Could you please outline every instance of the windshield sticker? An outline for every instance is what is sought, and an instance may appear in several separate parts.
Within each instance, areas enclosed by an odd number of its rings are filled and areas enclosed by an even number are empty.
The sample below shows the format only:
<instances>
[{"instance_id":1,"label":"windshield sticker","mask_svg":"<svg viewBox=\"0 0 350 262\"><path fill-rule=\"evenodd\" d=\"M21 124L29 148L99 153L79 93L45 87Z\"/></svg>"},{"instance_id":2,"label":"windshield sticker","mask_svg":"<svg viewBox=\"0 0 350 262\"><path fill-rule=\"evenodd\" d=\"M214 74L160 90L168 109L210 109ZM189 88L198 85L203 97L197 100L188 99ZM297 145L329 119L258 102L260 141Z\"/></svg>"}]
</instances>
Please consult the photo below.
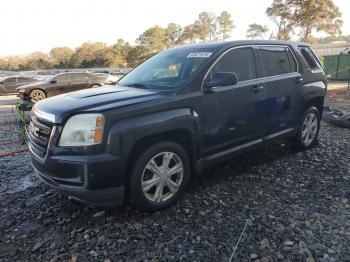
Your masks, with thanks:
<instances>
[{"instance_id":1,"label":"windshield sticker","mask_svg":"<svg viewBox=\"0 0 350 262\"><path fill-rule=\"evenodd\" d=\"M207 58L211 56L213 54L210 52L191 52L193 53L189 53L187 56L187 58Z\"/></svg>"}]
</instances>

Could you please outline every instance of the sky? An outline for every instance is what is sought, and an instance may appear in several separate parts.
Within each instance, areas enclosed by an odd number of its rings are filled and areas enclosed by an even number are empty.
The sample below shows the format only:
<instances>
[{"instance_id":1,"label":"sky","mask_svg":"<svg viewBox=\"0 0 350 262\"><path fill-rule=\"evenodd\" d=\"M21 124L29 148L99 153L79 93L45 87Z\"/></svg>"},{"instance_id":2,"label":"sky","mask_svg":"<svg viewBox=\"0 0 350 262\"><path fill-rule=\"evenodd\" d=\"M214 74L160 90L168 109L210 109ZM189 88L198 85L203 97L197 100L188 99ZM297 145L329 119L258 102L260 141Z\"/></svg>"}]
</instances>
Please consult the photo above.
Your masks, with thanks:
<instances>
[{"instance_id":1,"label":"sky","mask_svg":"<svg viewBox=\"0 0 350 262\"><path fill-rule=\"evenodd\" d=\"M51 48L59 46L67 46L74 48L87 41L100 41L109 44L115 43L117 39L121 38L133 44L138 36L147 28L156 25L165 26L169 23L174 22L183 26L193 23L201 11L213 12L217 15L224 10L230 13L236 26L232 34L232 40L245 39L248 25L252 23L266 24L271 30L275 29L272 23L265 15L266 8L271 4L273 0L177 0L173 1L165 0L67 0L0 0L0 57L11 55L21 55L36 51L49 52ZM343 34L350 34L350 0L333 0L343 13Z\"/></svg>"}]
</instances>

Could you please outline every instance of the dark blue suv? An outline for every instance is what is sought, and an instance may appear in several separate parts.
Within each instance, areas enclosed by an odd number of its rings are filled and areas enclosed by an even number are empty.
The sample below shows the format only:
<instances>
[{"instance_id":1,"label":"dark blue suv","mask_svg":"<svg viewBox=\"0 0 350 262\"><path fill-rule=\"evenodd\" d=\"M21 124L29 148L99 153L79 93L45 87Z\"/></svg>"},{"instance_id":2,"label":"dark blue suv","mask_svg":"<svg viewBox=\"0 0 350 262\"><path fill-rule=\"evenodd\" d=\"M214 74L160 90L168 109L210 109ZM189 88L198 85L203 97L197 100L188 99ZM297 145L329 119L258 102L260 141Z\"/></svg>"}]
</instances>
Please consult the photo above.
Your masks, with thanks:
<instances>
[{"instance_id":1,"label":"dark blue suv","mask_svg":"<svg viewBox=\"0 0 350 262\"><path fill-rule=\"evenodd\" d=\"M117 85L90 89L66 94L38 102L33 108L29 131L29 146L35 172L48 184L77 199L97 205L105 206L121 204L125 197L142 210L157 210L167 207L182 195L193 174L277 139L287 137L297 148L306 149L314 145L318 135L326 90L326 84L323 70L319 60L307 44L276 41L235 41L182 46L167 50L154 56L137 67L119 81Z\"/></svg>"}]
</instances>

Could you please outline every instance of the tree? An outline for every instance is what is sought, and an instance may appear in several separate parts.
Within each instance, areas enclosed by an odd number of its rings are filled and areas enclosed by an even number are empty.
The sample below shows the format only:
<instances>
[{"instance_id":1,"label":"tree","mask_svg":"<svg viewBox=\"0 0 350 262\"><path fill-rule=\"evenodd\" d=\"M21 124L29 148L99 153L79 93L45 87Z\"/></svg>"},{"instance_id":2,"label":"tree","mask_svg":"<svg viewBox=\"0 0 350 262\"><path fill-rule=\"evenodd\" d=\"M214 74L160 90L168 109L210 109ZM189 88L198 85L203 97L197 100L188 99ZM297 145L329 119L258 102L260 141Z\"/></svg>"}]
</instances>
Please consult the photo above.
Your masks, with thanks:
<instances>
[{"instance_id":1,"label":"tree","mask_svg":"<svg viewBox=\"0 0 350 262\"><path fill-rule=\"evenodd\" d=\"M20 68L17 69L24 70L25 68L28 70L32 70L47 69L51 67L51 62L50 64L49 58L47 54L42 52L36 52L29 54L26 58L26 62L24 67L22 69Z\"/></svg>"},{"instance_id":2,"label":"tree","mask_svg":"<svg viewBox=\"0 0 350 262\"><path fill-rule=\"evenodd\" d=\"M196 30L194 24L189 24L191 25L185 26L179 39L179 43L183 43L192 44L196 42L197 35L196 34Z\"/></svg>"},{"instance_id":3,"label":"tree","mask_svg":"<svg viewBox=\"0 0 350 262\"><path fill-rule=\"evenodd\" d=\"M81 45L81 46L77 48L71 58L70 63L73 67L77 68L81 67L82 68L87 68L96 66L97 59L98 59L97 55L99 51L106 48L107 46L105 43L101 42L86 42Z\"/></svg>"},{"instance_id":4,"label":"tree","mask_svg":"<svg viewBox=\"0 0 350 262\"><path fill-rule=\"evenodd\" d=\"M216 39L217 35L217 21L215 15L211 13L206 12L202 12L201 14L200 12L198 19L195 21L194 26L195 32L199 39L203 41L203 42L212 41Z\"/></svg>"},{"instance_id":5,"label":"tree","mask_svg":"<svg viewBox=\"0 0 350 262\"><path fill-rule=\"evenodd\" d=\"M217 18L219 30L218 30L222 40L225 40L229 38L230 36L230 34L235 27L232 19L230 14L226 11L223 11Z\"/></svg>"},{"instance_id":6,"label":"tree","mask_svg":"<svg viewBox=\"0 0 350 262\"><path fill-rule=\"evenodd\" d=\"M276 25L278 30L277 33L277 39L284 40L290 40L290 34L295 31L293 31L293 16L292 11L288 4L287 0L274 0L271 6L267 8L266 13Z\"/></svg>"},{"instance_id":7,"label":"tree","mask_svg":"<svg viewBox=\"0 0 350 262\"><path fill-rule=\"evenodd\" d=\"M69 67L69 63L72 56L74 52L74 50L68 47L57 47L50 50L49 55L50 60L54 67L59 68L65 68Z\"/></svg>"},{"instance_id":8,"label":"tree","mask_svg":"<svg viewBox=\"0 0 350 262\"><path fill-rule=\"evenodd\" d=\"M169 23L166 29L165 27L166 41L166 46L168 47L172 47L180 43L180 39L182 32L182 27L179 25L174 23L170 23L170 25Z\"/></svg>"},{"instance_id":9,"label":"tree","mask_svg":"<svg viewBox=\"0 0 350 262\"><path fill-rule=\"evenodd\" d=\"M311 39L313 31L321 32L319 31L325 32L331 35L341 34L341 29L343 22L341 19L341 13L338 7L334 4L332 0L288 0L288 4L294 9L293 14L293 21L295 26L299 27L301 31L300 36L301 36L300 40L308 43Z\"/></svg>"},{"instance_id":10,"label":"tree","mask_svg":"<svg viewBox=\"0 0 350 262\"><path fill-rule=\"evenodd\" d=\"M263 39L265 34L267 33L269 29L268 30L267 26L262 25L254 23L248 26L247 35L248 38L255 39Z\"/></svg>"},{"instance_id":11,"label":"tree","mask_svg":"<svg viewBox=\"0 0 350 262\"><path fill-rule=\"evenodd\" d=\"M154 26L154 27L149 28L143 33L138 37L136 42L141 46L144 47L144 51L146 56L148 56L156 53L160 51L165 49L167 46L167 41L166 32L164 28L158 26Z\"/></svg>"}]
</instances>

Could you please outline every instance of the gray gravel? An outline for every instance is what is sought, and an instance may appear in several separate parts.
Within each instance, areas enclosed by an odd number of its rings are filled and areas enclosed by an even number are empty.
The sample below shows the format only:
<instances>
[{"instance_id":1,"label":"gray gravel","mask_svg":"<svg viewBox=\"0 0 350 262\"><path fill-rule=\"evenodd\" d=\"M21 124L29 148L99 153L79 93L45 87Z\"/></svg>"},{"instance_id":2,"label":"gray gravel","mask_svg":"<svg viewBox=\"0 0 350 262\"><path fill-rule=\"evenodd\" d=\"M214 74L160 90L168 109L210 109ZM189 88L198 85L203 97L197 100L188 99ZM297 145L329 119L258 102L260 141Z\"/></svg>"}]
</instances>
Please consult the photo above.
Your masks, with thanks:
<instances>
[{"instance_id":1,"label":"gray gravel","mask_svg":"<svg viewBox=\"0 0 350 262\"><path fill-rule=\"evenodd\" d=\"M27 152L0 159L0 261L165 261L228 261L247 221L247 225L231 261L350 261L350 129L344 129L323 124L319 143L309 151L297 152L290 148L284 141L267 147L207 171L194 179L183 199L170 208L161 212L151 213L140 212L127 204L117 208L96 208L73 201L51 189L39 180L33 173ZM14 124L0 124L1 140L15 137Z\"/></svg>"}]
</instances>

